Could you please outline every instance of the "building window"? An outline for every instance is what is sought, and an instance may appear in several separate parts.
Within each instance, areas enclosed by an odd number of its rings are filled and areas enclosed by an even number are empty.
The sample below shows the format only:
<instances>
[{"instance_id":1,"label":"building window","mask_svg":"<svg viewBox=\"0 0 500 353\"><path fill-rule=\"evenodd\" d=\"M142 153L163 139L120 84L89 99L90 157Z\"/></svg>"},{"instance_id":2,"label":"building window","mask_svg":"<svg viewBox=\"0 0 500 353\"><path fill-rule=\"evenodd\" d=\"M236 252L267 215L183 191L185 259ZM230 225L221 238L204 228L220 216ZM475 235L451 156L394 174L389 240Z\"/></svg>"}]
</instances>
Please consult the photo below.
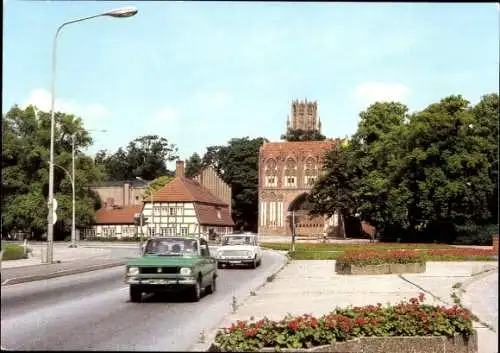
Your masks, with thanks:
<instances>
[{"instance_id":1,"label":"building window","mask_svg":"<svg viewBox=\"0 0 500 353\"><path fill-rule=\"evenodd\" d=\"M284 172L284 186L287 187L296 187L296 183L297 167L296 163L293 159L289 158L286 162Z\"/></svg>"},{"instance_id":2,"label":"building window","mask_svg":"<svg viewBox=\"0 0 500 353\"><path fill-rule=\"evenodd\" d=\"M296 180L294 176L286 176L285 179L285 184L284 182L285 187L295 187L296 183Z\"/></svg>"},{"instance_id":3,"label":"building window","mask_svg":"<svg viewBox=\"0 0 500 353\"><path fill-rule=\"evenodd\" d=\"M177 207L176 212L177 216L182 216L183 214L183 208L181 207Z\"/></svg>"},{"instance_id":4,"label":"building window","mask_svg":"<svg viewBox=\"0 0 500 353\"><path fill-rule=\"evenodd\" d=\"M309 157L306 161L304 168L304 184L306 187L310 187L314 184L317 179L318 174L318 170L317 165L314 159L315 158Z\"/></svg>"},{"instance_id":5,"label":"building window","mask_svg":"<svg viewBox=\"0 0 500 353\"><path fill-rule=\"evenodd\" d=\"M180 231L181 236L187 236L189 232L189 231L188 227L182 227L181 226Z\"/></svg>"},{"instance_id":6,"label":"building window","mask_svg":"<svg viewBox=\"0 0 500 353\"><path fill-rule=\"evenodd\" d=\"M169 215L171 216L175 216L176 214L176 208L174 207L170 207L169 210Z\"/></svg>"},{"instance_id":7,"label":"building window","mask_svg":"<svg viewBox=\"0 0 500 353\"><path fill-rule=\"evenodd\" d=\"M148 236L150 237L154 237L155 235L155 228L153 227L148 227Z\"/></svg>"},{"instance_id":8,"label":"building window","mask_svg":"<svg viewBox=\"0 0 500 353\"><path fill-rule=\"evenodd\" d=\"M95 228L85 228L83 231L83 235L82 239L90 239L95 237L96 236L96 232Z\"/></svg>"},{"instance_id":9,"label":"building window","mask_svg":"<svg viewBox=\"0 0 500 353\"><path fill-rule=\"evenodd\" d=\"M161 209L161 215L163 216L167 216L168 214L168 207L162 206Z\"/></svg>"},{"instance_id":10,"label":"building window","mask_svg":"<svg viewBox=\"0 0 500 353\"><path fill-rule=\"evenodd\" d=\"M266 162L265 169L265 186L268 187L277 187L277 177L276 179L277 173L277 164L275 160L274 159L270 159Z\"/></svg>"},{"instance_id":11,"label":"building window","mask_svg":"<svg viewBox=\"0 0 500 353\"><path fill-rule=\"evenodd\" d=\"M162 227L161 229L160 227L160 232L161 236L174 236L175 234L175 228L171 227Z\"/></svg>"},{"instance_id":12,"label":"building window","mask_svg":"<svg viewBox=\"0 0 500 353\"><path fill-rule=\"evenodd\" d=\"M102 235L105 237L115 237L116 235L116 228L114 227L103 227L102 231Z\"/></svg>"},{"instance_id":13,"label":"building window","mask_svg":"<svg viewBox=\"0 0 500 353\"><path fill-rule=\"evenodd\" d=\"M304 182L306 186L313 186L317 178L316 176L307 176L306 174L305 179L305 181Z\"/></svg>"},{"instance_id":14,"label":"building window","mask_svg":"<svg viewBox=\"0 0 500 353\"><path fill-rule=\"evenodd\" d=\"M154 206L153 209L153 215L160 215L161 211L161 207L159 206Z\"/></svg>"}]
</instances>

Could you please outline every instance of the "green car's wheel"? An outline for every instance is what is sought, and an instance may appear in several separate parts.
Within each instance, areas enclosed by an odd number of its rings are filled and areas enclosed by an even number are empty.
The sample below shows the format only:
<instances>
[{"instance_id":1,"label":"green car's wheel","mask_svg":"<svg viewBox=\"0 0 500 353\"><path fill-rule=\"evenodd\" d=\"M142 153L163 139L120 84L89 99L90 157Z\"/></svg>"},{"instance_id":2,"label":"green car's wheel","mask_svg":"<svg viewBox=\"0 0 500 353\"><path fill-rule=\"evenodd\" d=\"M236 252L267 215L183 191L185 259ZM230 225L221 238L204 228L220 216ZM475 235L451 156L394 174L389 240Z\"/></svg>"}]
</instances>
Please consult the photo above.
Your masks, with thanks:
<instances>
[{"instance_id":1,"label":"green car's wheel","mask_svg":"<svg viewBox=\"0 0 500 353\"><path fill-rule=\"evenodd\" d=\"M207 294L213 294L216 290L216 276L213 276L213 278L212 282L207 288Z\"/></svg>"},{"instance_id":2,"label":"green car's wheel","mask_svg":"<svg viewBox=\"0 0 500 353\"><path fill-rule=\"evenodd\" d=\"M191 301L196 302L198 302L201 298L201 281L199 278L196 283L190 290L191 294L190 292Z\"/></svg>"},{"instance_id":3,"label":"green car's wheel","mask_svg":"<svg viewBox=\"0 0 500 353\"><path fill-rule=\"evenodd\" d=\"M131 284L129 289L130 297L130 301L133 302L141 302L142 298L142 288L138 286L132 285Z\"/></svg>"}]
</instances>

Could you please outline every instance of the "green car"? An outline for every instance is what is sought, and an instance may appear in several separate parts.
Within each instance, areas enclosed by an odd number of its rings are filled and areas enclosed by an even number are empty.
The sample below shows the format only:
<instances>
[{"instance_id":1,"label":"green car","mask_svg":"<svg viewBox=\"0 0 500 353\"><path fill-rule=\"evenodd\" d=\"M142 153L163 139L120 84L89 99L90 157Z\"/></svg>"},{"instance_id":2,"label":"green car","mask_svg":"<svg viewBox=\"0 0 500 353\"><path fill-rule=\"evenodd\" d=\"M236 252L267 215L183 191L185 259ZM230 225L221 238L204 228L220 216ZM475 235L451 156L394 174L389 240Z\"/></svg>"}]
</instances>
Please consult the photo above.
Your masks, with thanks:
<instances>
[{"instance_id":1,"label":"green car","mask_svg":"<svg viewBox=\"0 0 500 353\"><path fill-rule=\"evenodd\" d=\"M186 237L161 237L148 240L144 249L142 257L129 262L126 267L126 277L125 281L130 287L130 301L135 302L141 302L143 293L157 293L173 291L182 291L186 293L189 300L196 302L200 300L202 290L209 294L216 290L217 267L215 258L210 255L208 243L203 239L197 239Z\"/></svg>"}]
</instances>

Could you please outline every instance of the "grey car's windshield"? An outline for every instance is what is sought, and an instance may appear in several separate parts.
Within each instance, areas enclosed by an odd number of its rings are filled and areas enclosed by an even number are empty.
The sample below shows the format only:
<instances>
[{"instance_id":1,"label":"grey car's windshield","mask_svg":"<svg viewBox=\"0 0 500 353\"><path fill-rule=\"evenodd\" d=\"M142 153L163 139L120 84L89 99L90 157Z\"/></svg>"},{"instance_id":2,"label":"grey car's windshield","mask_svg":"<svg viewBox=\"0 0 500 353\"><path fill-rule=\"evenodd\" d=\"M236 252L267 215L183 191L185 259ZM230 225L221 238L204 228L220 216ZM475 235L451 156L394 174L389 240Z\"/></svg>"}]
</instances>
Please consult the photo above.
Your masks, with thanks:
<instances>
[{"instance_id":1,"label":"grey car's windshield","mask_svg":"<svg viewBox=\"0 0 500 353\"><path fill-rule=\"evenodd\" d=\"M245 236L241 235L243 236L228 236L224 237L222 241L222 245L253 245L254 242L251 236Z\"/></svg>"},{"instance_id":2,"label":"grey car's windshield","mask_svg":"<svg viewBox=\"0 0 500 353\"><path fill-rule=\"evenodd\" d=\"M153 239L149 240L145 248L144 254L151 254L167 256L176 256L193 255L198 253L197 240L178 238L162 238L160 239Z\"/></svg>"}]
</instances>

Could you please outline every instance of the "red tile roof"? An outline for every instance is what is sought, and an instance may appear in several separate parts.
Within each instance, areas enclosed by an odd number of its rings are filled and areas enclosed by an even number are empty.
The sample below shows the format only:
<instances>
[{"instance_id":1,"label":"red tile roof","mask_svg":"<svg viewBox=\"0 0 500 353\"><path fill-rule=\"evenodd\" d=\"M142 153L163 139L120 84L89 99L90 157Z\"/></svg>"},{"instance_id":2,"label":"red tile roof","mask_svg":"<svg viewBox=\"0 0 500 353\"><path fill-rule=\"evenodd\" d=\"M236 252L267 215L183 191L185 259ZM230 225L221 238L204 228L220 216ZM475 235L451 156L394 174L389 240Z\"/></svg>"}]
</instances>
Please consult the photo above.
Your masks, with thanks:
<instances>
[{"instance_id":1,"label":"red tile roof","mask_svg":"<svg viewBox=\"0 0 500 353\"><path fill-rule=\"evenodd\" d=\"M211 193L199 183L191 179L183 177L176 177L162 188L154 193L153 194L153 201L158 202L198 202L208 204L223 206L228 206L226 203ZM149 202L149 200L145 200L145 202Z\"/></svg>"},{"instance_id":2,"label":"red tile roof","mask_svg":"<svg viewBox=\"0 0 500 353\"><path fill-rule=\"evenodd\" d=\"M335 144L341 143L340 139L333 140L329 139L330 140L318 141L303 141L281 142L272 142L263 144L260 148L260 153L263 153L267 155L272 154L284 153L297 152L308 152L317 153L326 152L331 149L332 149Z\"/></svg>"},{"instance_id":3,"label":"red tile roof","mask_svg":"<svg viewBox=\"0 0 500 353\"><path fill-rule=\"evenodd\" d=\"M119 206L112 208L102 208L96 212L96 223L94 223L98 225L109 224L134 224L134 214L142 212L142 205L133 205L131 206Z\"/></svg>"},{"instance_id":4,"label":"red tile roof","mask_svg":"<svg viewBox=\"0 0 500 353\"><path fill-rule=\"evenodd\" d=\"M200 204L195 204L195 209L199 223L202 225L217 226L231 226L231 227L235 225L233 221L230 213L228 207L224 207L218 208L214 205ZM220 214L220 218L218 217Z\"/></svg>"}]
</instances>

